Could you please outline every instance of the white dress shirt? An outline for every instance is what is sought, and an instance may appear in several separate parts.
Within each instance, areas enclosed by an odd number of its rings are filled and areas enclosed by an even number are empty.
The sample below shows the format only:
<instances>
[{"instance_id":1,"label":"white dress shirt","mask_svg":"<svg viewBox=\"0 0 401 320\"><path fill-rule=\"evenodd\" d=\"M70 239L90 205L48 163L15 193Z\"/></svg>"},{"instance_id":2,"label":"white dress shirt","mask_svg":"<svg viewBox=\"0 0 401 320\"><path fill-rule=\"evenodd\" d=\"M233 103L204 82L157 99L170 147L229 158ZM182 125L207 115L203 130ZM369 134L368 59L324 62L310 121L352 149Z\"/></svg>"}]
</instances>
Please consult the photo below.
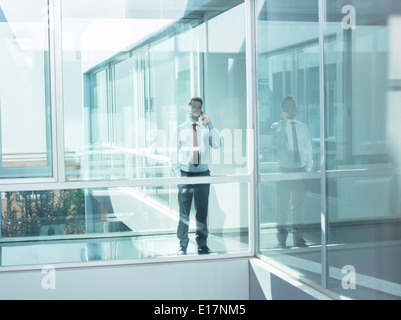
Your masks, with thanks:
<instances>
[{"instance_id":1,"label":"white dress shirt","mask_svg":"<svg viewBox=\"0 0 401 320\"><path fill-rule=\"evenodd\" d=\"M221 146L220 135L210 122L207 126L200 120L196 122L196 127L198 142L198 148L193 146L193 122L188 119L186 122L177 127L174 132L171 145L170 144L171 150L170 157L172 170L175 175L179 174L181 170L187 172L203 172L209 170L210 154L209 147L216 149ZM193 152L197 150L199 151L199 165L194 167L193 160Z\"/></svg>"},{"instance_id":2,"label":"white dress shirt","mask_svg":"<svg viewBox=\"0 0 401 320\"><path fill-rule=\"evenodd\" d=\"M312 148L310 134L307 125L297 120L287 120L289 119L276 122L272 125L274 139L276 143L279 163L280 167L295 169L304 167L307 172L311 171L313 167ZM298 145L300 160L297 164L294 160L294 153L292 127L291 122L294 122L297 136Z\"/></svg>"}]
</instances>

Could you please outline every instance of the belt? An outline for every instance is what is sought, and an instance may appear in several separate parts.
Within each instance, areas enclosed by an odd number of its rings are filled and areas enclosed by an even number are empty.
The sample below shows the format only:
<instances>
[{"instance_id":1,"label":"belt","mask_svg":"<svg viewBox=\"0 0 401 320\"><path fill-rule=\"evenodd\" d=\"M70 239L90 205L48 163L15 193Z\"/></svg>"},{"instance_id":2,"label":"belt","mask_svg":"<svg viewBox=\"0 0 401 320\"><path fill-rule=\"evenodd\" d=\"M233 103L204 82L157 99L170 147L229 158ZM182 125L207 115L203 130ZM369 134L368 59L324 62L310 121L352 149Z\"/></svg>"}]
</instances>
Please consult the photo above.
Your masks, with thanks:
<instances>
[{"instance_id":1,"label":"belt","mask_svg":"<svg viewBox=\"0 0 401 320\"><path fill-rule=\"evenodd\" d=\"M210 171L208 170L200 172L189 172L181 170L180 170L183 175L188 176L202 176L209 175L210 173Z\"/></svg>"},{"instance_id":2,"label":"belt","mask_svg":"<svg viewBox=\"0 0 401 320\"><path fill-rule=\"evenodd\" d=\"M284 173L301 172L306 172L305 167L294 168L290 168L280 167L280 172Z\"/></svg>"}]
</instances>

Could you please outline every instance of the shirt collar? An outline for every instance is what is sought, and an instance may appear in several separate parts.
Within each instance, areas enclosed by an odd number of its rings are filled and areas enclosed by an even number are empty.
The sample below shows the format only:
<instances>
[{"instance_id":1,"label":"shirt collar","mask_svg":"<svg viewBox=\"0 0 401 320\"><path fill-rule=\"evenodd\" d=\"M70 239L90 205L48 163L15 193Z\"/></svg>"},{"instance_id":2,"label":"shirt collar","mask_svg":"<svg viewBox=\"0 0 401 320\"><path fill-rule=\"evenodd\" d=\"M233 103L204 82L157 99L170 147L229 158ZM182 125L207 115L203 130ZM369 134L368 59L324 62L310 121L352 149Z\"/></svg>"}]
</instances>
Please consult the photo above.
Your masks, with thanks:
<instances>
[{"instance_id":1,"label":"shirt collar","mask_svg":"<svg viewBox=\"0 0 401 320\"><path fill-rule=\"evenodd\" d=\"M187 119L187 123L185 124L189 127L192 127L194 123L198 126L201 126L201 122L199 119L197 122L193 122L189 119Z\"/></svg>"},{"instance_id":2,"label":"shirt collar","mask_svg":"<svg viewBox=\"0 0 401 320\"><path fill-rule=\"evenodd\" d=\"M297 124L301 123L296 119L289 120L291 119L289 119L285 120L289 123L295 122L293 123Z\"/></svg>"}]
</instances>

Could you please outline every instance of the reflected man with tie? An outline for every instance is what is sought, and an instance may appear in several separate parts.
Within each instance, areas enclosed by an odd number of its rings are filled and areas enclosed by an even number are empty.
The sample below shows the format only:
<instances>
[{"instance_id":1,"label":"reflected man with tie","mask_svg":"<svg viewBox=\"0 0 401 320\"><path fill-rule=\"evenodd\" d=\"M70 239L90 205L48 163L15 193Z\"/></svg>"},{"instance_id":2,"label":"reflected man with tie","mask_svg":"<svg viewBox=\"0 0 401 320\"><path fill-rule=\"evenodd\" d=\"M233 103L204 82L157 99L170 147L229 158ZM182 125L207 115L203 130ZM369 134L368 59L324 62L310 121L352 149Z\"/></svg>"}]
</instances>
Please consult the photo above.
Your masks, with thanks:
<instances>
[{"instance_id":1,"label":"reflected man with tie","mask_svg":"<svg viewBox=\"0 0 401 320\"><path fill-rule=\"evenodd\" d=\"M193 177L200 176L210 176L209 165L209 159L210 147L217 149L221 145L219 132L212 125L209 115L202 112L203 100L198 97L193 97L187 104L186 111L188 116L187 121L176 128L173 137L173 143L171 157L170 155L173 173L177 176ZM207 245L208 230L207 221L210 184L187 184L178 186L178 199L180 216L177 231L177 236L180 242L179 255L186 255L189 241L188 233L192 201L194 201L196 225L196 241L199 254L207 254L212 252Z\"/></svg>"},{"instance_id":2,"label":"reflected man with tie","mask_svg":"<svg viewBox=\"0 0 401 320\"><path fill-rule=\"evenodd\" d=\"M282 172L310 172L313 167L311 137L307 125L301 122L296 119L297 111L296 102L293 97L288 96L283 99L281 106L282 108L281 120L273 124L272 128L275 142L277 146L277 152L280 170ZM278 247L282 248L286 248L286 241L288 233L286 220L287 210L289 206L291 211L293 239L294 246L303 247L307 246L303 237L302 226L302 215L301 208L306 195L306 182L302 179L297 179L293 180L284 180L277 183L278 214L277 219L277 231Z\"/></svg>"}]
</instances>

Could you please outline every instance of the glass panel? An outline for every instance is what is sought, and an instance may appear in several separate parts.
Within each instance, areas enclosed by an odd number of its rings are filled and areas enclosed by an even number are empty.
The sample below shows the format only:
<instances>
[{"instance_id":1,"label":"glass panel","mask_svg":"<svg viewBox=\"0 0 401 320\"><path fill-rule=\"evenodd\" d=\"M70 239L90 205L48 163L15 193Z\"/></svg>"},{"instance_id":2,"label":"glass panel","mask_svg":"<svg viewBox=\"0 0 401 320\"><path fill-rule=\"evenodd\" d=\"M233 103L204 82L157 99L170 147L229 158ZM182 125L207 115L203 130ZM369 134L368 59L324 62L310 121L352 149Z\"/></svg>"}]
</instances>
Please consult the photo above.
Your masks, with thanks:
<instances>
[{"instance_id":1,"label":"glass panel","mask_svg":"<svg viewBox=\"0 0 401 320\"><path fill-rule=\"evenodd\" d=\"M158 1L117 1L111 6L109 1L85 1L93 4L96 10L83 11L81 1L62 1L64 110L65 114L67 180L155 178L171 176L170 152L174 145L172 141L176 127L187 120L186 104L192 96L200 96L203 100L202 111L208 115L223 144L221 148L211 150L208 161L213 174L228 174L247 173L246 144L247 125L246 114L245 51L245 9L243 1L218 2L214 1L205 3L193 1L171 4L166 8L161 8Z\"/></svg>"},{"instance_id":2,"label":"glass panel","mask_svg":"<svg viewBox=\"0 0 401 320\"><path fill-rule=\"evenodd\" d=\"M293 213L293 209L289 207L290 191L295 190L292 201L297 200L301 205L302 210L295 219L300 219L298 224L303 224L305 229L309 229L308 235L304 234L309 244L320 244L320 217L319 213L320 205L320 185L318 179L308 180L300 179L298 180L285 180L274 182L267 182L261 183L260 189L261 199L261 207L264 209L261 213L260 221L262 229L261 242L261 250L271 249L277 247L277 228L276 230L277 217L280 215L281 221L289 221L288 224L292 225L291 221ZM288 247L294 247L294 240L292 236L288 236ZM278 212L285 209L285 213L281 214ZM269 234L269 238L263 238Z\"/></svg>"},{"instance_id":3,"label":"glass panel","mask_svg":"<svg viewBox=\"0 0 401 320\"><path fill-rule=\"evenodd\" d=\"M298 270L300 274L317 283L321 283L320 244L320 181L314 172L320 170L320 138L318 20L318 1L269 1L257 1L258 15L258 86L259 108L259 139L260 201L259 206L260 228L260 252L278 262Z\"/></svg>"},{"instance_id":4,"label":"glass panel","mask_svg":"<svg viewBox=\"0 0 401 320\"><path fill-rule=\"evenodd\" d=\"M327 22L325 48L327 101L326 99L327 125L328 169L367 169L388 168L393 166L392 149L389 138L389 132L387 122L392 112L388 92L389 71L394 69L390 64L388 57L391 43L387 18L393 20L392 16L398 12L400 6L397 1L386 0L375 18L374 4L371 10L364 6L360 6L354 1L347 1L328 2L327 9L330 18Z\"/></svg>"},{"instance_id":5,"label":"glass panel","mask_svg":"<svg viewBox=\"0 0 401 320\"><path fill-rule=\"evenodd\" d=\"M328 249L329 273L329 288L339 294L356 299L400 299L399 256L401 206L400 175L382 176L333 178L328 180L328 192L330 196L328 206L329 220Z\"/></svg>"},{"instance_id":6,"label":"glass panel","mask_svg":"<svg viewBox=\"0 0 401 320\"><path fill-rule=\"evenodd\" d=\"M327 90L326 110L327 118L327 167L332 170L327 185L329 229L328 240L329 288L337 293L357 299L400 299L401 280L398 272L400 268L399 247L401 236L398 231L401 217L399 168L400 159L399 126L401 96L399 84L401 77L399 41L401 4L398 0L387 0L381 2L379 7L373 0L362 3L358 1L327 1L326 41L325 46L326 73L325 86Z\"/></svg>"},{"instance_id":7,"label":"glass panel","mask_svg":"<svg viewBox=\"0 0 401 320\"><path fill-rule=\"evenodd\" d=\"M2 193L2 218L0 246L0 261L2 266L77 262L99 260L120 260L159 257L176 255L179 247L177 236L178 222L180 218L178 199L179 190L176 185L169 186L139 187L135 188L125 187L116 188L40 191L10 192ZM231 253L249 250L249 220L248 185L238 183L210 184L209 193L207 223L207 245L215 253ZM193 203L190 209L188 255L197 254L197 235L196 211ZM186 185L185 192L190 193L203 185Z\"/></svg>"},{"instance_id":8,"label":"glass panel","mask_svg":"<svg viewBox=\"0 0 401 320\"><path fill-rule=\"evenodd\" d=\"M48 20L48 8L46 0L0 0L0 61L1 66L0 85L0 178L17 178L52 177L51 136L50 123L51 117L50 106Z\"/></svg>"},{"instance_id":9,"label":"glass panel","mask_svg":"<svg viewBox=\"0 0 401 320\"><path fill-rule=\"evenodd\" d=\"M275 9L275 2L267 4L260 0L258 27L259 32L258 43L258 64L259 122L260 129L259 136L260 146L259 144L260 173L279 172L279 164L277 155L278 151L274 141L273 124L280 120L283 111L281 105L284 97L293 96L297 105L297 119L305 124L308 128L313 150L312 157L314 170L320 170L320 144L319 133L320 129L319 118L319 71L317 21L317 12L317 2L308 8L313 16L303 21L287 12L282 8L278 16L269 12ZM289 37L276 37L284 32ZM289 22L285 19L294 19Z\"/></svg>"}]
</instances>

